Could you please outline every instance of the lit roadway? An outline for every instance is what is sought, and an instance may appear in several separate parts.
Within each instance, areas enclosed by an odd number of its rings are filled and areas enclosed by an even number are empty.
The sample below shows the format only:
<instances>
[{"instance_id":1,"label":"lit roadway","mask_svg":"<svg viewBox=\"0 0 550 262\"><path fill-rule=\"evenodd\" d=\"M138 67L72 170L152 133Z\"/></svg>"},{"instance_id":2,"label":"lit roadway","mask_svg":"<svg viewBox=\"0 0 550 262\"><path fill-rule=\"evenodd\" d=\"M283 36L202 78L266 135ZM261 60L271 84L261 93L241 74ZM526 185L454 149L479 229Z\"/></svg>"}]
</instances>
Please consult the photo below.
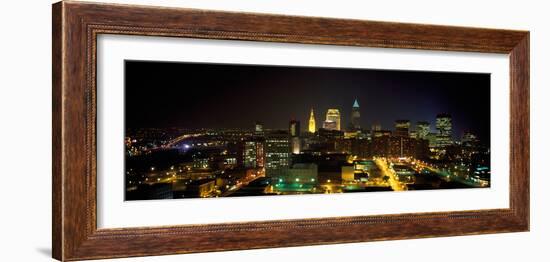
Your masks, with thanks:
<instances>
[{"instance_id":1,"label":"lit roadway","mask_svg":"<svg viewBox=\"0 0 550 262\"><path fill-rule=\"evenodd\" d=\"M255 177L245 178L244 181L240 181L240 182L233 186L229 189L221 194L221 197L225 197L230 195L242 188L242 187L247 185L253 181L264 176L253 176Z\"/></svg>"},{"instance_id":2,"label":"lit roadway","mask_svg":"<svg viewBox=\"0 0 550 262\"><path fill-rule=\"evenodd\" d=\"M402 183L398 180L397 176L393 170L388 167L387 160L384 158L376 158L374 161L380 169L383 175L389 177L388 181L393 191L402 191L406 190L406 185Z\"/></svg>"},{"instance_id":3,"label":"lit roadway","mask_svg":"<svg viewBox=\"0 0 550 262\"><path fill-rule=\"evenodd\" d=\"M416 162L417 166L418 166L422 169L425 168L443 178L446 179L461 183L472 187L483 187L482 183L470 179L466 179L460 176L455 175L449 172L444 172L436 168L434 168L428 165L426 165L420 162Z\"/></svg>"},{"instance_id":4,"label":"lit roadway","mask_svg":"<svg viewBox=\"0 0 550 262\"><path fill-rule=\"evenodd\" d=\"M229 189L221 194L222 197L228 196L245 186L257 179L264 176L254 176L256 177L243 178L243 181L241 181L237 184L233 186ZM149 182L147 183L151 185L158 183L171 183L179 179L175 176L170 176L168 177L164 177L162 178L160 177Z\"/></svg>"}]
</instances>

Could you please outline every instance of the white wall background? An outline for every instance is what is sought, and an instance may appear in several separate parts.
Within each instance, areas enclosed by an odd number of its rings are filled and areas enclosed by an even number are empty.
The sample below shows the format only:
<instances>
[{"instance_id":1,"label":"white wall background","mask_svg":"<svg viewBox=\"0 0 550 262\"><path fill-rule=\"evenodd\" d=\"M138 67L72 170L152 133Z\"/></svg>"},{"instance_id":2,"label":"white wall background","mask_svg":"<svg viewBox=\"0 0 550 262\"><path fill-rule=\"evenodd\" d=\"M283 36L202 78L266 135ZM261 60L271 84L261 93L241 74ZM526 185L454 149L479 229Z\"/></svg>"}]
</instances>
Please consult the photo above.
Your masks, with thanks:
<instances>
[{"instance_id":1,"label":"white wall background","mask_svg":"<svg viewBox=\"0 0 550 262\"><path fill-rule=\"evenodd\" d=\"M270 249L127 259L122 261L286 261L300 260L317 261L339 261L365 259L383 261L406 260L413 261L475 261L484 259L494 261L548 261L546 249L550 240L550 214L548 202L550 194L545 187L550 184L550 175L547 170L547 150L550 146L548 116L550 109L550 80L546 71L550 69L550 28L544 24L549 23L547 1L481 1L477 0L445 1L404 0L368 1L272 0L254 1L238 0L224 1L204 0L200 1L168 0L161 1L125 0L104 2L134 3L225 10L394 21L531 30L531 156L531 233L522 233L440 238L304 247ZM5 1L0 4L0 148L0 226L0 261L49 261L51 254L51 75L51 1Z\"/></svg>"}]
</instances>

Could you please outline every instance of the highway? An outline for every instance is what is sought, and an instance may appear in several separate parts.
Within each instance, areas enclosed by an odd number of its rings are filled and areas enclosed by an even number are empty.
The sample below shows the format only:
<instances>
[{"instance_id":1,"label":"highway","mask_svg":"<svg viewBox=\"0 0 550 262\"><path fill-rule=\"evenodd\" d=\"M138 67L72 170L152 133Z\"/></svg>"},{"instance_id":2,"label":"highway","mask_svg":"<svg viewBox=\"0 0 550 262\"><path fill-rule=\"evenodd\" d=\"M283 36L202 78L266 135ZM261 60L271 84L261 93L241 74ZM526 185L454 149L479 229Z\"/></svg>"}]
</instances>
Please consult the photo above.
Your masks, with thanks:
<instances>
[{"instance_id":1,"label":"highway","mask_svg":"<svg viewBox=\"0 0 550 262\"><path fill-rule=\"evenodd\" d=\"M422 163L417 163L417 167L418 166L422 169L427 169L431 172L438 175L439 176L443 179L450 181L456 182L472 187L484 187L480 181L476 181L472 179L467 179L461 176L454 175L448 172L443 171L441 170Z\"/></svg>"},{"instance_id":2,"label":"highway","mask_svg":"<svg viewBox=\"0 0 550 262\"><path fill-rule=\"evenodd\" d=\"M224 197L225 197L230 195L257 179L265 176L253 176L255 177L243 178L244 181L239 181L241 182L235 185L234 185L226 191L224 192L219 196Z\"/></svg>"}]
</instances>

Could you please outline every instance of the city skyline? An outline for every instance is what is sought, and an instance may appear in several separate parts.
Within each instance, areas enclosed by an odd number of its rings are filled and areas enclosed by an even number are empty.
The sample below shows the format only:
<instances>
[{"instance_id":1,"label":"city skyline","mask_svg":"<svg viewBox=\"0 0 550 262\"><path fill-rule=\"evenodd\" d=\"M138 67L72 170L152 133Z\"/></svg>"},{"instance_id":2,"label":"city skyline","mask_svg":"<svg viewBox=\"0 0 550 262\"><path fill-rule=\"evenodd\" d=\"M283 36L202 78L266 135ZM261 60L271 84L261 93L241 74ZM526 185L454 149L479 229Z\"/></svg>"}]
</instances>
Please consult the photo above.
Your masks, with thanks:
<instances>
[{"instance_id":1,"label":"city skyline","mask_svg":"<svg viewBox=\"0 0 550 262\"><path fill-rule=\"evenodd\" d=\"M136 112L126 118L126 127L244 128L253 129L255 122L261 121L266 129L287 129L289 120L295 119L303 123L309 123L310 114L313 107L317 129L322 127L328 109L338 109L341 116L341 130L346 129L351 122L352 107L358 100L360 107L360 117L357 121L361 127L368 130L375 123L380 123L384 130L393 130L395 121L401 119L409 119L413 130L417 122L426 121L431 124L431 132L435 131L436 114L447 113L453 116L453 139L459 139L465 131L472 131L487 143L490 136L489 123L490 117L489 102L490 76L485 74L348 69L235 65L126 61L126 111ZM245 102L251 110L245 110L235 105L238 101ZM149 92L147 88L154 85L156 92ZM269 110L257 110L263 107L274 107ZM330 88L329 83L335 84Z\"/></svg>"},{"instance_id":2,"label":"city skyline","mask_svg":"<svg viewBox=\"0 0 550 262\"><path fill-rule=\"evenodd\" d=\"M324 194L490 187L490 153L489 142L490 90L489 76L480 74L270 66L126 61L125 88L125 200L254 196L270 196L294 194Z\"/></svg>"}]
</instances>

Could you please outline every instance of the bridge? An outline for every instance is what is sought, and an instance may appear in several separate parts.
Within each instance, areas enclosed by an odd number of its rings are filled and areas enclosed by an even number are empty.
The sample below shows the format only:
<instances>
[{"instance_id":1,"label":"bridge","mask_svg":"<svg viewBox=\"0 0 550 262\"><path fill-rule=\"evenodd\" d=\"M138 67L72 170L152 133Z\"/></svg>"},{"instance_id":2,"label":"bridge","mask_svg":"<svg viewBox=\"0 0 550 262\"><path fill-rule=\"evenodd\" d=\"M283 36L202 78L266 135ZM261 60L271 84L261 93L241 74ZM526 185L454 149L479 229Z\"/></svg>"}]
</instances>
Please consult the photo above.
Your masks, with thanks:
<instances>
[{"instance_id":1,"label":"bridge","mask_svg":"<svg viewBox=\"0 0 550 262\"><path fill-rule=\"evenodd\" d=\"M169 141L164 147L170 148L174 147L181 142L188 139L193 138L199 137L205 135L201 133L197 134L188 134L179 136Z\"/></svg>"}]
</instances>

